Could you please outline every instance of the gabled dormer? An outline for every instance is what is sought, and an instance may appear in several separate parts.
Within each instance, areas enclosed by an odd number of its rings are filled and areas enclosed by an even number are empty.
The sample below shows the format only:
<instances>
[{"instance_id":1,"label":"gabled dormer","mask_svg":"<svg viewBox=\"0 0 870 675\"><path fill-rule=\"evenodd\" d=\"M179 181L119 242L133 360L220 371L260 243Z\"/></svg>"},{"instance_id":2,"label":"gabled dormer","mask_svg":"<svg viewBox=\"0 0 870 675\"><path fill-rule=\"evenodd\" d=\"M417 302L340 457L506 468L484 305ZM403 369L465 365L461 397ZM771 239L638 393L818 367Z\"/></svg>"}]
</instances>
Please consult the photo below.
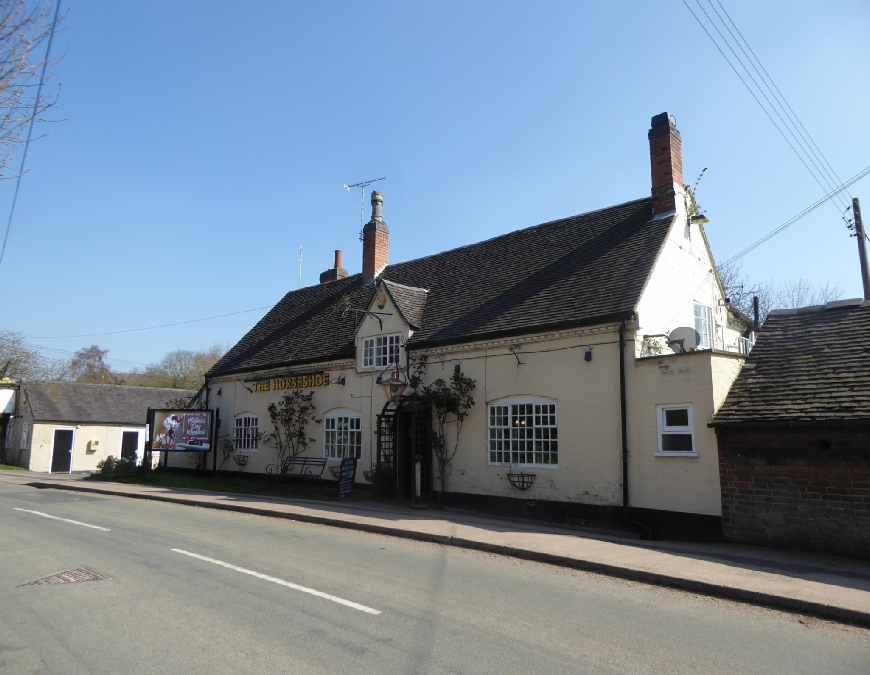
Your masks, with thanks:
<instances>
[{"instance_id":1,"label":"gabled dormer","mask_svg":"<svg viewBox=\"0 0 870 675\"><path fill-rule=\"evenodd\" d=\"M395 363L404 363L403 348L416 330L422 326L424 310L428 293L426 289L416 288L383 280L378 283L377 290L358 327L356 334L357 366L360 370L373 371L382 370Z\"/></svg>"}]
</instances>

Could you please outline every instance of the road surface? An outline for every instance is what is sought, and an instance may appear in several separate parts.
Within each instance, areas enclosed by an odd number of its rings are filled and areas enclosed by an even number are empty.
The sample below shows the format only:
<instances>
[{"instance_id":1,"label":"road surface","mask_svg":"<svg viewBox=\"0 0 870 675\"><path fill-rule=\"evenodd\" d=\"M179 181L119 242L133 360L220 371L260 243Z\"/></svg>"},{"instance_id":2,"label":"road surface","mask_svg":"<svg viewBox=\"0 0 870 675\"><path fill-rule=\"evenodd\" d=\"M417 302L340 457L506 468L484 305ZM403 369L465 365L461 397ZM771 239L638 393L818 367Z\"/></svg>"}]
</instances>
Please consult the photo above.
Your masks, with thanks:
<instances>
[{"instance_id":1,"label":"road surface","mask_svg":"<svg viewBox=\"0 0 870 675\"><path fill-rule=\"evenodd\" d=\"M0 673L112 674L329 673L827 673L870 674L870 630L474 551L277 519L169 504L0 484ZM24 585L76 568L94 572L103 579L67 583Z\"/></svg>"}]
</instances>

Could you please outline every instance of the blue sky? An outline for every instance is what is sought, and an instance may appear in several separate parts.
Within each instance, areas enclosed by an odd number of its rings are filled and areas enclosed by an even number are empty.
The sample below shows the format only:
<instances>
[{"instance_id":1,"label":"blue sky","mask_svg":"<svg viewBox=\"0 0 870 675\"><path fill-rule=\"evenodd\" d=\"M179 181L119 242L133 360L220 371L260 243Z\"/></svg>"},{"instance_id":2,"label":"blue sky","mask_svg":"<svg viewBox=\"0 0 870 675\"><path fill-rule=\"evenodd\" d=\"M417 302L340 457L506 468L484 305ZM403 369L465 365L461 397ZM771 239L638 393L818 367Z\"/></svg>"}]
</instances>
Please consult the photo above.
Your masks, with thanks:
<instances>
[{"instance_id":1,"label":"blue sky","mask_svg":"<svg viewBox=\"0 0 870 675\"><path fill-rule=\"evenodd\" d=\"M314 284L340 248L350 273L360 271L359 192L347 193L341 185L384 175L384 218L391 227L391 262L407 260L547 221L649 195L648 130L651 115L672 113L682 134L686 182L708 167L697 194L710 219L707 231L716 258L723 261L824 195L679 0L537 2L245 2L67 2L66 28L55 45L68 51L58 67L65 121L32 147L0 280L4 295L1 327L30 334L33 344L71 351L95 343L106 349L116 371L157 360L168 350L234 343L263 315L265 310L166 329L90 337L52 339L170 323L270 305L298 285L298 251L304 246L304 285ZM840 177L846 179L870 165L870 5L865 0L722 2ZM839 283L846 298L862 295L856 245L832 207L825 206L743 259L743 272L754 278ZM851 188L870 213L870 176ZM8 213L13 184L0 183L0 213Z\"/></svg>"}]
</instances>

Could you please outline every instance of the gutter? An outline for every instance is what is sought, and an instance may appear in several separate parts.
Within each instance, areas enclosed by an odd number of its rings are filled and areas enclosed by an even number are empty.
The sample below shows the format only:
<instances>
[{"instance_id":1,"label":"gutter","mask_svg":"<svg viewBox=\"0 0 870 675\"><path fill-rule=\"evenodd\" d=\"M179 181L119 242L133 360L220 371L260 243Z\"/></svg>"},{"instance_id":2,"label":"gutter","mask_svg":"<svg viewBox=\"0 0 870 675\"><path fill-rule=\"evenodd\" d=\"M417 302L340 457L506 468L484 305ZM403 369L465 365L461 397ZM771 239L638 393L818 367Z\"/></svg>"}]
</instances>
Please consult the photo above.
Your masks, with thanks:
<instances>
[{"instance_id":1,"label":"gutter","mask_svg":"<svg viewBox=\"0 0 870 675\"><path fill-rule=\"evenodd\" d=\"M843 427L870 426L870 419L866 418L840 419L807 420L756 420L714 421L707 424L707 428L797 428L820 427Z\"/></svg>"}]
</instances>

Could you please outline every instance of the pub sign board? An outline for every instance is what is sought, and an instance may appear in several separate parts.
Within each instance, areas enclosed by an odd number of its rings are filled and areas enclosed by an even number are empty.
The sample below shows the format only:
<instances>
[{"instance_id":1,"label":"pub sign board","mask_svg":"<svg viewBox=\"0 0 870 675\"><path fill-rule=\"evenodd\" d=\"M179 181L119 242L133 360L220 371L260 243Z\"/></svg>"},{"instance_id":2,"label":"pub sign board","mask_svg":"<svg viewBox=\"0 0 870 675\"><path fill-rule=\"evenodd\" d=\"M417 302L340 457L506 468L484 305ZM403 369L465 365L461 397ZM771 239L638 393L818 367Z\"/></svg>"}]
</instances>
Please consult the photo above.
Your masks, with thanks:
<instances>
[{"instance_id":1,"label":"pub sign board","mask_svg":"<svg viewBox=\"0 0 870 675\"><path fill-rule=\"evenodd\" d=\"M152 450L162 451L193 452L209 452L211 448L213 425L213 410L204 410L151 409L150 427Z\"/></svg>"},{"instance_id":2,"label":"pub sign board","mask_svg":"<svg viewBox=\"0 0 870 675\"><path fill-rule=\"evenodd\" d=\"M352 493L353 486L355 479L357 464L357 460L352 457L347 457L342 459L340 466L339 477L339 497L349 497Z\"/></svg>"}]
</instances>

